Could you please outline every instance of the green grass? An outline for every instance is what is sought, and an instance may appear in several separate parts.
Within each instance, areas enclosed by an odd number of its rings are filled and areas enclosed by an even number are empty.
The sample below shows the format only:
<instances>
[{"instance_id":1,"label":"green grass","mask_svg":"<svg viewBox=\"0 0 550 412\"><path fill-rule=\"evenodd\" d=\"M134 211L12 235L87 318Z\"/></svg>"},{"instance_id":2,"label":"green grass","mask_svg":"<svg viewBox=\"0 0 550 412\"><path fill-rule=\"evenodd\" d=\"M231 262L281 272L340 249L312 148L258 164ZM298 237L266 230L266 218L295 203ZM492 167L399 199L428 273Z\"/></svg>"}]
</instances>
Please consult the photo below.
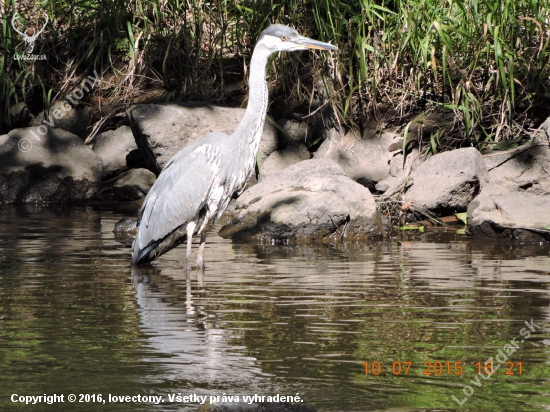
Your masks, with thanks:
<instances>
[{"instance_id":1,"label":"green grass","mask_svg":"<svg viewBox=\"0 0 550 412\"><path fill-rule=\"evenodd\" d=\"M230 86L242 80L257 37L269 24L277 22L296 27L302 34L338 44L339 53L291 53L272 60L269 69L272 99L284 99L306 107L322 93L332 108L337 122L348 127L395 127L402 130L416 118L432 119L437 126L422 125L420 144L425 152L435 152L467 144L476 144L481 148L491 143L525 136L549 114L545 104L549 86L548 17L550 10L548 1L524 0L450 0L362 0L343 2L336 0L305 1L291 0L207 0L203 1L157 0L41 1L34 12L19 11L29 21L45 11L50 19L46 30L37 41L34 54L47 53L48 61L32 63L13 60L14 53L24 53L24 45L11 26L14 0L7 0L2 23L0 70L0 90L2 133L9 128L8 107L20 100L36 107L57 99L79 84L82 77L96 70L104 77L102 87L95 93L105 108L96 116L112 118L152 89L159 92L149 100L206 100L221 104L244 98L246 90L242 87L235 92Z\"/></svg>"}]
</instances>

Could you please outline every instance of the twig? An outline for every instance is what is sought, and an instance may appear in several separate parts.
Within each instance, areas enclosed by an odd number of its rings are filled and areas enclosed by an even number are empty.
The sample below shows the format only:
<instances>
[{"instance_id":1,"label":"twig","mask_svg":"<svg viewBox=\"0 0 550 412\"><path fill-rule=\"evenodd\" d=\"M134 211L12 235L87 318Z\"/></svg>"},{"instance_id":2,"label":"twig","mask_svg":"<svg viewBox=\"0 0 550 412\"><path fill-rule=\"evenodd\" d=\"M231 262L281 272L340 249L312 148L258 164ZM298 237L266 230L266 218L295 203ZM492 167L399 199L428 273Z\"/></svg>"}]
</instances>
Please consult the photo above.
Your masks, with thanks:
<instances>
[{"instance_id":1,"label":"twig","mask_svg":"<svg viewBox=\"0 0 550 412\"><path fill-rule=\"evenodd\" d=\"M439 219L434 215L426 209L416 206L411 204L409 207L413 212L417 212L433 223L438 224L443 226L447 226L444 222Z\"/></svg>"}]
</instances>

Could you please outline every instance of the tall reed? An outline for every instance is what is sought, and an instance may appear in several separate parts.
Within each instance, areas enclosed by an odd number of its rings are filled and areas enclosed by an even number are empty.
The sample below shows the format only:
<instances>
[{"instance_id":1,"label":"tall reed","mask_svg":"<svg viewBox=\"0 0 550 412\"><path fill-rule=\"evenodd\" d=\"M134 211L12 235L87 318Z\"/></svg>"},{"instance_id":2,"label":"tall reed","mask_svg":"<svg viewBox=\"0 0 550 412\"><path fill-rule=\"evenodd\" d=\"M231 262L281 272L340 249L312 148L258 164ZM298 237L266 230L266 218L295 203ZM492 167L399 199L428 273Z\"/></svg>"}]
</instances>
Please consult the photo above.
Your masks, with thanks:
<instances>
[{"instance_id":1,"label":"tall reed","mask_svg":"<svg viewBox=\"0 0 550 412\"><path fill-rule=\"evenodd\" d=\"M276 88L271 92L275 98L292 99L308 105L319 92L328 99L339 122L347 127L392 126L403 128L421 115L452 115L452 122L444 122L432 133L430 147L434 151L466 144L479 144L513 139L536 127L549 112L545 105L549 84L549 2L539 0L361 0L346 2L338 0L150 0L46 1L37 3L51 18L47 29L37 42L37 49L48 56L48 61L31 63L13 60L13 54L22 52L21 39L13 30L10 20L14 10L13 0L7 0L2 18L0 91L2 130L9 129L8 107L18 101L33 99L47 103L48 94L54 100L77 84L83 74L96 70L104 77L103 87L97 92L104 101L117 101L110 112L121 112L149 89L161 90L160 99L198 99L226 103L236 92L231 86L244 79L247 63L259 33L274 22L293 26L306 35L335 43L341 48L337 54L286 55L273 60L268 70ZM26 2L17 1L19 8Z\"/></svg>"}]
</instances>

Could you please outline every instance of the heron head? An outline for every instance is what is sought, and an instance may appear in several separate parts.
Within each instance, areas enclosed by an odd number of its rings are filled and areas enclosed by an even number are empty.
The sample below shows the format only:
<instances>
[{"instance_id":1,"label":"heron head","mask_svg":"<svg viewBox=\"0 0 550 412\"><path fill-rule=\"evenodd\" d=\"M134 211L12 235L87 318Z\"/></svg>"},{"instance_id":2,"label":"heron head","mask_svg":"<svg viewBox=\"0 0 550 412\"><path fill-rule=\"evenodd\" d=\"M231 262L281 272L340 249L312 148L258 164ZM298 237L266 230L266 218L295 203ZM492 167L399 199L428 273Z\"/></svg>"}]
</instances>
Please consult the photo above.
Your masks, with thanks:
<instances>
[{"instance_id":1,"label":"heron head","mask_svg":"<svg viewBox=\"0 0 550 412\"><path fill-rule=\"evenodd\" d=\"M297 31L289 27L279 24L275 24L270 26L261 33L257 44L261 44L272 52L283 51L294 51L310 49L331 50L338 50L336 46L301 36Z\"/></svg>"}]
</instances>

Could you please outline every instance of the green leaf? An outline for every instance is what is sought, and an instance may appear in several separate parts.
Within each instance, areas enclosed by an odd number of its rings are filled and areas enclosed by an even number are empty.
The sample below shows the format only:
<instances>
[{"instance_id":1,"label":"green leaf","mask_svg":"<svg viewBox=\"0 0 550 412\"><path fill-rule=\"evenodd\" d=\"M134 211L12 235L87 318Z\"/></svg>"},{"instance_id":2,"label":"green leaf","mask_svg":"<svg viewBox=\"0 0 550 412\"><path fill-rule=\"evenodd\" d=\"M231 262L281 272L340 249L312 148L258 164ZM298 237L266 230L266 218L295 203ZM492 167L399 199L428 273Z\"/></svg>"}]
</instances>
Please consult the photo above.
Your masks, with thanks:
<instances>
[{"instance_id":1,"label":"green leaf","mask_svg":"<svg viewBox=\"0 0 550 412\"><path fill-rule=\"evenodd\" d=\"M457 218L458 219L466 225L467 225L467 213L465 212L463 213L456 213L454 214Z\"/></svg>"},{"instance_id":2,"label":"green leaf","mask_svg":"<svg viewBox=\"0 0 550 412\"><path fill-rule=\"evenodd\" d=\"M407 226L395 227L395 229L402 231L406 231L417 230L422 233L424 232L424 226L419 226L405 225Z\"/></svg>"},{"instance_id":3,"label":"green leaf","mask_svg":"<svg viewBox=\"0 0 550 412\"><path fill-rule=\"evenodd\" d=\"M496 144L492 145L491 144L491 149L494 150L509 150L514 148L517 147L524 137L525 136L521 136L521 135L510 141L502 141Z\"/></svg>"},{"instance_id":4,"label":"green leaf","mask_svg":"<svg viewBox=\"0 0 550 412\"><path fill-rule=\"evenodd\" d=\"M135 50L134 49L135 44L135 40L133 32L130 21L127 21L127 27L129 39L129 57L132 58L134 57Z\"/></svg>"},{"instance_id":5,"label":"green leaf","mask_svg":"<svg viewBox=\"0 0 550 412\"><path fill-rule=\"evenodd\" d=\"M404 130L403 145L402 144L403 160L403 168L405 167L406 157L406 149L408 133L410 127L412 123L412 121L406 125L406 126Z\"/></svg>"},{"instance_id":6,"label":"green leaf","mask_svg":"<svg viewBox=\"0 0 550 412\"><path fill-rule=\"evenodd\" d=\"M257 165L258 169L258 181L261 181L261 160L260 151L258 151L256 158Z\"/></svg>"},{"instance_id":7,"label":"green leaf","mask_svg":"<svg viewBox=\"0 0 550 412\"><path fill-rule=\"evenodd\" d=\"M280 132L289 140L291 140L291 138L285 130L285 129L278 124L270 115L266 115L266 120L267 120Z\"/></svg>"},{"instance_id":8,"label":"green leaf","mask_svg":"<svg viewBox=\"0 0 550 412\"><path fill-rule=\"evenodd\" d=\"M363 47L366 49L370 52L375 53L376 51L373 47L365 43L364 42Z\"/></svg>"}]
</instances>

